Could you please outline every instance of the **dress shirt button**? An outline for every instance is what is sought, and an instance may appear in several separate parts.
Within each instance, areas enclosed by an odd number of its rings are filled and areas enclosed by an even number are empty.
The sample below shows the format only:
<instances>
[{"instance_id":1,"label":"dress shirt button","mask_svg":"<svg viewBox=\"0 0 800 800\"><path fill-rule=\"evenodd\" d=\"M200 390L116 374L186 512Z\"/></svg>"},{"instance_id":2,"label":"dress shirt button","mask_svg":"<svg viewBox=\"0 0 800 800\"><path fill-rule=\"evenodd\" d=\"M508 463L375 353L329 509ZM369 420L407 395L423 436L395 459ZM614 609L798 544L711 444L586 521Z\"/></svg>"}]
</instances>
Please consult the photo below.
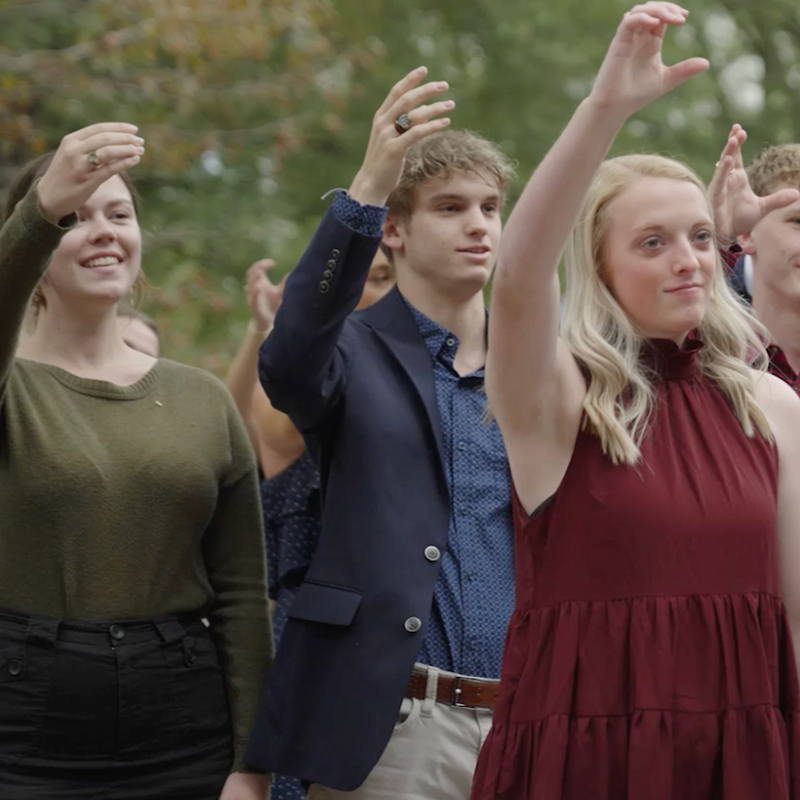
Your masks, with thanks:
<instances>
[{"instance_id":1,"label":"dress shirt button","mask_svg":"<svg viewBox=\"0 0 800 800\"><path fill-rule=\"evenodd\" d=\"M467 448L467 443L464 441L460 441L458 444L458 449L462 451L466 450Z\"/></svg>"},{"instance_id":2,"label":"dress shirt button","mask_svg":"<svg viewBox=\"0 0 800 800\"><path fill-rule=\"evenodd\" d=\"M323 273L323 279L326 281L330 281L333 277L333 272L330 270L325 270Z\"/></svg>"},{"instance_id":3,"label":"dress shirt button","mask_svg":"<svg viewBox=\"0 0 800 800\"><path fill-rule=\"evenodd\" d=\"M326 265L328 269L332 272L336 269L337 265L337 261L333 259L331 259L327 261Z\"/></svg>"},{"instance_id":4,"label":"dress shirt button","mask_svg":"<svg viewBox=\"0 0 800 800\"><path fill-rule=\"evenodd\" d=\"M118 641L124 638L125 632L123 628L116 624L112 624L109 629L109 634L113 639Z\"/></svg>"},{"instance_id":5,"label":"dress shirt button","mask_svg":"<svg viewBox=\"0 0 800 800\"><path fill-rule=\"evenodd\" d=\"M441 554L439 549L435 546L427 546L424 552L426 559L432 562L435 562L439 560Z\"/></svg>"},{"instance_id":6,"label":"dress shirt button","mask_svg":"<svg viewBox=\"0 0 800 800\"><path fill-rule=\"evenodd\" d=\"M19 659L11 659L8 663L8 670L9 674L16 677L21 674L22 670L22 661Z\"/></svg>"},{"instance_id":7,"label":"dress shirt button","mask_svg":"<svg viewBox=\"0 0 800 800\"><path fill-rule=\"evenodd\" d=\"M453 347L455 344L455 339L451 337L446 339L446 345L449 347Z\"/></svg>"},{"instance_id":8,"label":"dress shirt button","mask_svg":"<svg viewBox=\"0 0 800 800\"><path fill-rule=\"evenodd\" d=\"M330 285L327 281L323 280L324 281L321 281L318 288L320 293L326 293L330 290Z\"/></svg>"},{"instance_id":9,"label":"dress shirt button","mask_svg":"<svg viewBox=\"0 0 800 800\"><path fill-rule=\"evenodd\" d=\"M410 633L415 633L420 630L422 624L420 619L412 616L405 621L404 626L406 630Z\"/></svg>"}]
</instances>

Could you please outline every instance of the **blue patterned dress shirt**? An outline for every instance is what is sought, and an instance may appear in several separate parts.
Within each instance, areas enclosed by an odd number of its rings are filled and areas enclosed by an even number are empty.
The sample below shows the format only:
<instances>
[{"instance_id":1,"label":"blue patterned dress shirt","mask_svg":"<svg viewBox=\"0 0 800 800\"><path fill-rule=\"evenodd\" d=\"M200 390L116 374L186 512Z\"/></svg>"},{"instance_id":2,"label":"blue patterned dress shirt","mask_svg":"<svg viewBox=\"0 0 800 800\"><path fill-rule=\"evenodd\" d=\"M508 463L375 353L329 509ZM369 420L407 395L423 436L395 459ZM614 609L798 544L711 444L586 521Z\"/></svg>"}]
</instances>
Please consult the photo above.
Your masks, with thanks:
<instances>
[{"instance_id":1,"label":"blue patterned dress shirt","mask_svg":"<svg viewBox=\"0 0 800 800\"><path fill-rule=\"evenodd\" d=\"M483 367L467 376L459 376L452 365L460 343L456 336L408 304L432 359L435 389L444 445L445 473L451 498L451 515L447 546L434 592L432 612L418 661L453 672L487 678L499 678L507 626L514 607L514 542L510 474L502 437L496 421L487 422Z\"/></svg>"}]
</instances>

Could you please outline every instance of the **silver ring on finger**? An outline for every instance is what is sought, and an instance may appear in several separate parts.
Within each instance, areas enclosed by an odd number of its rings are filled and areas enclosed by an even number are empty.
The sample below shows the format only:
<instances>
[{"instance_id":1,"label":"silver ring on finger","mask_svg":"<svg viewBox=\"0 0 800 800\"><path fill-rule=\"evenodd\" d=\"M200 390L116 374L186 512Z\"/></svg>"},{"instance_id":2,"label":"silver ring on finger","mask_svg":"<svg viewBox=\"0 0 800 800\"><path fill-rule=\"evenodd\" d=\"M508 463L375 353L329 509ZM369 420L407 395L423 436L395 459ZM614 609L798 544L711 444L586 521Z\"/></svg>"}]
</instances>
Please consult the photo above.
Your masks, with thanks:
<instances>
[{"instance_id":1,"label":"silver ring on finger","mask_svg":"<svg viewBox=\"0 0 800 800\"><path fill-rule=\"evenodd\" d=\"M400 136L409 130L413 124L408 114L407 113L403 113L398 116L394 122L395 129Z\"/></svg>"},{"instance_id":2,"label":"silver ring on finger","mask_svg":"<svg viewBox=\"0 0 800 800\"><path fill-rule=\"evenodd\" d=\"M93 169L97 168L100 164L100 160L96 152L92 151L85 156L87 160Z\"/></svg>"}]
</instances>

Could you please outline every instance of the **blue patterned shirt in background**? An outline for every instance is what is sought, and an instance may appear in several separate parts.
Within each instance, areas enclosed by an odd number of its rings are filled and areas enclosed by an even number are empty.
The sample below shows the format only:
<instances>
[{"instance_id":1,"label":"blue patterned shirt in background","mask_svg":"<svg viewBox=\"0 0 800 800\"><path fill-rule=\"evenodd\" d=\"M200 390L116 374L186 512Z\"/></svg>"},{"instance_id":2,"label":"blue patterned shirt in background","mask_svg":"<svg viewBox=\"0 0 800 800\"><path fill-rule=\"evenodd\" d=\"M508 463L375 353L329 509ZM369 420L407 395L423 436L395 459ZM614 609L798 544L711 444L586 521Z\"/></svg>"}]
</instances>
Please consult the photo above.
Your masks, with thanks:
<instances>
[{"instance_id":1,"label":"blue patterned shirt in background","mask_svg":"<svg viewBox=\"0 0 800 800\"><path fill-rule=\"evenodd\" d=\"M299 459L273 478L261 482L261 494L266 540L268 589L270 598L275 601L273 628L277 645L285 626L288 610L313 558L320 533L320 501L318 472L311 457L305 452Z\"/></svg>"},{"instance_id":2,"label":"blue patterned shirt in background","mask_svg":"<svg viewBox=\"0 0 800 800\"><path fill-rule=\"evenodd\" d=\"M442 557L441 570L434 591L432 612L418 661L453 673L499 679L506 631L514 605L514 545L510 474L501 434L496 421L486 422L486 397L483 388L484 368L461 378L452 365L460 343L457 337L407 303L432 358L435 389L444 445L445 473L451 497L451 514L447 548Z\"/></svg>"},{"instance_id":3,"label":"blue patterned shirt in background","mask_svg":"<svg viewBox=\"0 0 800 800\"><path fill-rule=\"evenodd\" d=\"M261 481L261 492L267 553L268 596L275 601L273 612L273 630L277 647L285 627L290 607L311 563L320 533L320 501L318 472L310 456L306 453L275 477ZM299 780L291 777L275 775L271 789L270 800L306 800L306 792Z\"/></svg>"}]
</instances>

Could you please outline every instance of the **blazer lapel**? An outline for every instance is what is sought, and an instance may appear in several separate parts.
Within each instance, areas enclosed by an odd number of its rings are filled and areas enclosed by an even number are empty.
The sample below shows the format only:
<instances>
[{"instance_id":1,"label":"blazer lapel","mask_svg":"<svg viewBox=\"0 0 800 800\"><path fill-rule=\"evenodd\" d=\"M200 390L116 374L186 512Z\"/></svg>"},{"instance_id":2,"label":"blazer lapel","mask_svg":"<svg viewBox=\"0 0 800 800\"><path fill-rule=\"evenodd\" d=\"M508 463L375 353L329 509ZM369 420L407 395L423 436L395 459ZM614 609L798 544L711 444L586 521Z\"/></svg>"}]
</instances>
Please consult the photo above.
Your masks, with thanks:
<instances>
[{"instance_id":1,"label":"blazer lapel","mask_svg":"<svg viewBox=\"0 0 800 800\"><path fill-rule=\"evenodd\" d=\"M406 373L419 394L427 414L441 464L445 464L441 425L436 396L431 358L422 336L404 300L395 287L387 296L363 313L363 321L371 327Z\"/></svg>"}]
</instances>

